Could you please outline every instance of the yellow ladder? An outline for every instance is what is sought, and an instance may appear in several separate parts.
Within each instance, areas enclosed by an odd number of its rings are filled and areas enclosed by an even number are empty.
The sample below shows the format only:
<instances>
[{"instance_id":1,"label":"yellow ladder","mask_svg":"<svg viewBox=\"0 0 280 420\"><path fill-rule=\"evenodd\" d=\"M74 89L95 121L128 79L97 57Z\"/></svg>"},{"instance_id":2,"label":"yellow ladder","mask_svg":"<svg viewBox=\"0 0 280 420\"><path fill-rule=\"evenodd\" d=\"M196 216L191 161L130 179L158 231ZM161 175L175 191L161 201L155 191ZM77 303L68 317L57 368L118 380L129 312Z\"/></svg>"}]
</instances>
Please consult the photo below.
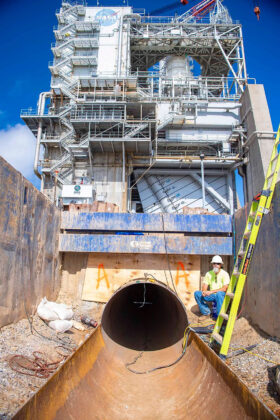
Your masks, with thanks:
<instances>
[{"instance_id":1,"label":"yellow ladder","mask_svg":"<svg viewBox=\"0 0 280 420\"><path fill-rule=\"evenodd\" d=\"M245 282L248 275L249 266L252 259L253 253L262 219L263 215L269 212L270 207L274 192L278 173L280 166L280 154L278 151L279 146L280 124L274 144L262 192L257 200L253 200L247 220L246 225L229 284L223 303L210 339L210 343L217 342L220 346L220 355L223 359L227 355L236 318ZM224 336L219 333L223 324L225 324ZM231 307L229 308L231 302Z\"/></svg>"}]
</instances>

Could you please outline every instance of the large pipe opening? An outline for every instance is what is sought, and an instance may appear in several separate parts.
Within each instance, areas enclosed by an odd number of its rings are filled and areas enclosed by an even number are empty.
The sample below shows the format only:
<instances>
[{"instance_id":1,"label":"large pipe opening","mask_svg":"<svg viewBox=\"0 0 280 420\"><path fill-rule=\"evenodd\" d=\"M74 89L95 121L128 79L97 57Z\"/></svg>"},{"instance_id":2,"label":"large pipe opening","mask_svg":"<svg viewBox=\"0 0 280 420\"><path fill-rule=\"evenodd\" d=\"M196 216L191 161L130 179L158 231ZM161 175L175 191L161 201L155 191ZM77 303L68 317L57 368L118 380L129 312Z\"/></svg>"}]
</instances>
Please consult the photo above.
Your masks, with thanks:
<instances>
[{"instance_id":1,"label":"large pipe opening","mask_svg":"<svg viewBox=\"0 0 280 420\"><path fill-rule=\"evenodd\" d=\"M119 289L112 297L105 306L102 318L101 324L104 331L113 341L122 346L130 349L137 350L151 351L158 350L168 347L176 343L183 338L184 331L188 323L185 307L176 294L164 285L159 283L151 283L144 280L140 280L128 284Z\"/></svg>"}]
</instances>

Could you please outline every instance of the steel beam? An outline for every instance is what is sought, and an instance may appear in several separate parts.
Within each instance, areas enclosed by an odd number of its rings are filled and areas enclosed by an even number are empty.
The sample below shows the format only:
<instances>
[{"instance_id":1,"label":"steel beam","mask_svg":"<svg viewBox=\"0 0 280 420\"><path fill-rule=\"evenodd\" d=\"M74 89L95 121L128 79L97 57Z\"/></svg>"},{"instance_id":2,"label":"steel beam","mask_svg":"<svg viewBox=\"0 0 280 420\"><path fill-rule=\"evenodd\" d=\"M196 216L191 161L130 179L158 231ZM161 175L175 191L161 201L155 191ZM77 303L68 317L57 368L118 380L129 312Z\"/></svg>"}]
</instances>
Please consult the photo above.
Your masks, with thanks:
<instances>
[{"instance_id":1,"label":"steel beam","mask_svg":"<svg viewBox=\"0 0 280 420\"><path fill-rule=\"evenodd\" d=\"M204 182L205 188L209 194L221 204L226 210L230 211L230 206L226 200L211 186L205 181ZM202 187L202 180L200 176L196 174L192 173L194 174L190 174L193 179L195 179Z\"/></svg>"}]
</instances>

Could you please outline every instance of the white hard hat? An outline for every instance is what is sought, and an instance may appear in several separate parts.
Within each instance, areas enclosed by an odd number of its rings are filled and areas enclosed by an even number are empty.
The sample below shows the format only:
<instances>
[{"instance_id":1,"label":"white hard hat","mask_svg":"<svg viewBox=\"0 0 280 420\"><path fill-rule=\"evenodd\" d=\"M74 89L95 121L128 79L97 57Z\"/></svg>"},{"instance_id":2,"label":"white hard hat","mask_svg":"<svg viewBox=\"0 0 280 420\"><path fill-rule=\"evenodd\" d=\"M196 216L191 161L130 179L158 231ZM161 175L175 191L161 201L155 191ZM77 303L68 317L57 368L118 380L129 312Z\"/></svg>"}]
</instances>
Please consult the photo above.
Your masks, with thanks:
<instances>
[{"instance_id":1,"label":"white hard hat","mask_svg":"<svg viewBox=\"0 0 280 420\"><path fill-rule=\"evenodd\" d=\"M216 255L212 258L211 263L218 263L223 264L223 260L222 259L219 255Z\"/></svg>"}]
</instances>

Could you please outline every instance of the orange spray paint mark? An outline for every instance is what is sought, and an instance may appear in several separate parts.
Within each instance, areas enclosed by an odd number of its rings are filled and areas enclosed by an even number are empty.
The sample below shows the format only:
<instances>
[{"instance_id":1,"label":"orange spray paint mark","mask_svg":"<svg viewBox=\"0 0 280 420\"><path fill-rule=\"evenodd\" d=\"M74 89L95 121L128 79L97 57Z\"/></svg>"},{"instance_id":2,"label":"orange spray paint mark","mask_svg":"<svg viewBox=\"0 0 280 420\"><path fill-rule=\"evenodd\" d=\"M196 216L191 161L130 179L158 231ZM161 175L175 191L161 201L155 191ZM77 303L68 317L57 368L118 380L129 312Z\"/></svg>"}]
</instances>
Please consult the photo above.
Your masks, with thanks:
<instances>
[{"instance_id":1,"label":"orange spray paint mark","mask_svg":"<svg viewBox=\"0 0 280 420\"><path fill-rule=\"evenodd\" d=\"M177 270L175 282L176 286L178 285L180 278L184 278L186 287L187 290L189 287L189 277L188 273L186 273L184 265L182 262L178 262L177 265Z\"/></svg>"},{"instance_id":2,"label":"orange spray paint mark","mask_svg":"<svg viewBox=\"0 0 280 420\"><path fill-rule=\"evenodd\" d=\"M105 272L104 264L99 264L98 267L98 275L96 289L98 289L100 284L101 280L105 280L107 288L109 289L110 287L109 282L106 271Z\"/></svg>"}]
</instances>

